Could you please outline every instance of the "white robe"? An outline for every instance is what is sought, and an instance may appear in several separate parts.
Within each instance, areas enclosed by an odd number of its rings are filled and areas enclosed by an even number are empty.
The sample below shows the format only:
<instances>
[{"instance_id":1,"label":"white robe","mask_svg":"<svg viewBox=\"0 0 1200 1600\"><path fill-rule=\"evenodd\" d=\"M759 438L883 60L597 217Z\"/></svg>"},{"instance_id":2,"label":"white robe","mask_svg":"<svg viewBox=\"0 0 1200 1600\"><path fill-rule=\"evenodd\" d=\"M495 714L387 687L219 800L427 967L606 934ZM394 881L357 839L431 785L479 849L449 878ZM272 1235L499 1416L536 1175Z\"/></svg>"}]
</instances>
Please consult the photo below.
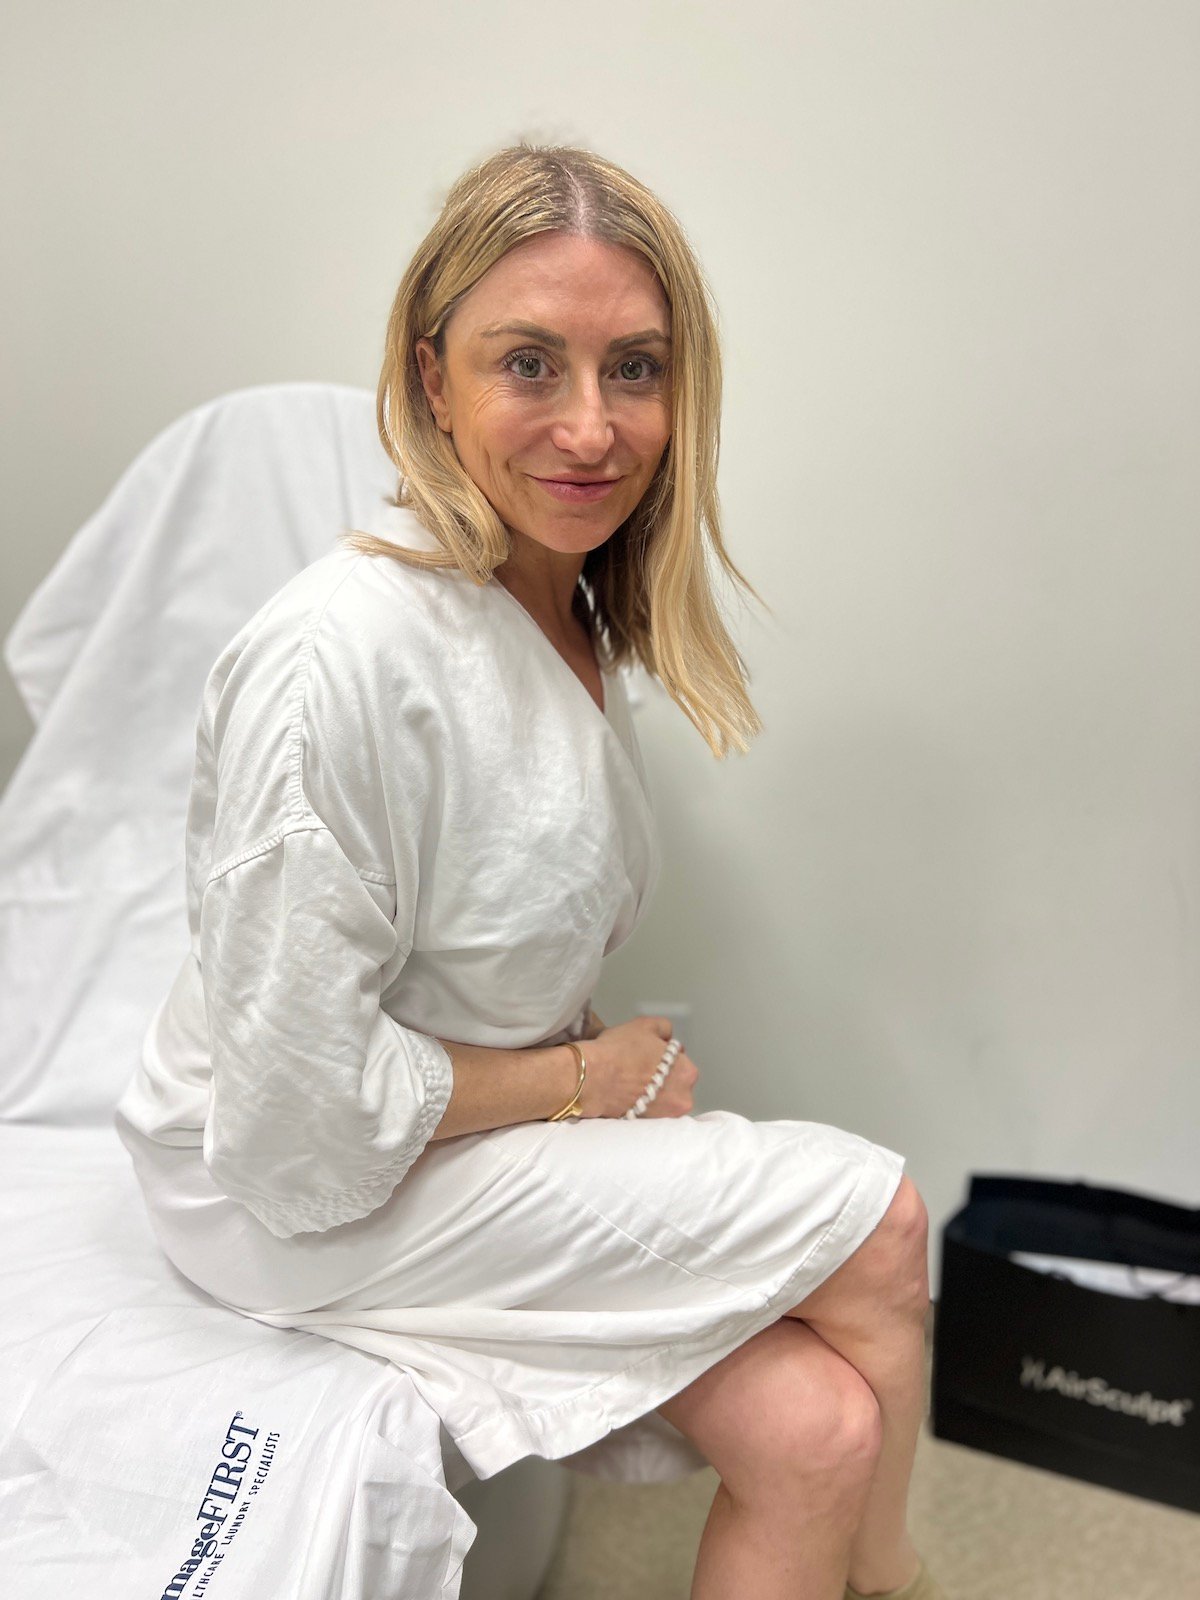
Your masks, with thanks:
<instances>
[{"instance_id":1,"label":"white robe","mask_svg":"<svg viewBox=\"0 0 1200 1600\"><path fill-rule=\"evenodd\" d=\"M452 1091L451 1057L436 1038L510 1049L580 1037L602 960L637 928L661 865L649 792L621 672L604 673L603 712L527 611L503 586L338 549L289 580L236 634L209 673L201 708L185 844L191 948L146 1035L142 1059L114 1114L163 1250L186 1276L224 1304L276 1326L309 1329L401 1364L442 1419L448 1447L481 1479L532 1453L623 1480L669 1479L705 1466L702 1456L652 1409L811 1292L865 1239L889 1206L905 1165L899 1153L825 1124L708 1112L688 1117L525 1122L429 1143ZM432 541L410 513L394 513L396 541L428 549Z\"/></svg>"}]
</instances>

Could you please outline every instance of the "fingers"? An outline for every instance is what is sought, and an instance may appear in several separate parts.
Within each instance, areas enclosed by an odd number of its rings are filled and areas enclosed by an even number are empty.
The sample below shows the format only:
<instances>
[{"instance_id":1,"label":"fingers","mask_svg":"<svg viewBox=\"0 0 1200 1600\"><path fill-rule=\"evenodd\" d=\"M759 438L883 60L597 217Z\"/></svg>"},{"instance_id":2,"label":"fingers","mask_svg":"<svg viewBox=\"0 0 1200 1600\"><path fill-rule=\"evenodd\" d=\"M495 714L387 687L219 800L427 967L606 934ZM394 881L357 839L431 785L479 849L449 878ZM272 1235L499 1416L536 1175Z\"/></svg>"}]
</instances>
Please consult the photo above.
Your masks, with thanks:
<instances>
[{"instance_id":1,"label":"fingers","mask_svg":"<svg viewBox=\"0 0 1200 1600\"><path fill-rule=\"evenodd\" d=\"M682 1064L686 1072L690 1069L691 1082L694 1083L700 1075L698 1069L692 1059L686 1052L681 1044L680 1048L675 1061L674 1069L678 1070Z\"/></svg>"}]
</instances>

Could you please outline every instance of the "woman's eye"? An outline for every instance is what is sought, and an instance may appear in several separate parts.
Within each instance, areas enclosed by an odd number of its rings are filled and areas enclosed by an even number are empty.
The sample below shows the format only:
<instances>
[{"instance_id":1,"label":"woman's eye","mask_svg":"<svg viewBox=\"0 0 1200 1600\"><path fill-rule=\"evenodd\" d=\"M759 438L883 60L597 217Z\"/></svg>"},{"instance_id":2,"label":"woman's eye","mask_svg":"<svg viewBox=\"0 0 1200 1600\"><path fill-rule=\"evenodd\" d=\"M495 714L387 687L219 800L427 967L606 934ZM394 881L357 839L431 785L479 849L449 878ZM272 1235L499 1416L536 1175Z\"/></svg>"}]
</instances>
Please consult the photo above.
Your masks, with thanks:
<instances>
[{"instance_id":1,"label":"woman's eye","mask_svg":"<svg viewBox=\"0 0 1200 1600\"><path fill-rule=\"evenodd\" d=\"M536 380L536 375L522 370L518 370L518 364L536 364L544 360L538 351L518 351L509 355L502 364L516 375L523 378Z\"/></svg>"},{"instance_id":2,"label":"woman's eye","mask_svg":"<svg viewBox=\"0 0 1200 1600\"><path fill-rule=\"evenodd\" d=\"M530 349L511 352L501 364L516 376L530 383L542 382L540 375L527 369L531 366L535 367L546 359L539 351ZM623 373L628 367L643 369L642 375L626 380L631 387L643 386L657 378L662 370L661 364L649 356L639 355L625 358L619 363L617 371Z\"/></svg>"},{"instance_id":3,"label":"woman's eye","mask_svg":"<svg viewBox=\"0 0 1200 1600\"><path fill-rule=\"evenodd\" d=\"M649 357L641 355L627 358L621 364L622 368L632 366L646 369L645 375L636 381L643 382L649 381L658 376L662 369L660 363Z\"/></svg>"}]
</instances>

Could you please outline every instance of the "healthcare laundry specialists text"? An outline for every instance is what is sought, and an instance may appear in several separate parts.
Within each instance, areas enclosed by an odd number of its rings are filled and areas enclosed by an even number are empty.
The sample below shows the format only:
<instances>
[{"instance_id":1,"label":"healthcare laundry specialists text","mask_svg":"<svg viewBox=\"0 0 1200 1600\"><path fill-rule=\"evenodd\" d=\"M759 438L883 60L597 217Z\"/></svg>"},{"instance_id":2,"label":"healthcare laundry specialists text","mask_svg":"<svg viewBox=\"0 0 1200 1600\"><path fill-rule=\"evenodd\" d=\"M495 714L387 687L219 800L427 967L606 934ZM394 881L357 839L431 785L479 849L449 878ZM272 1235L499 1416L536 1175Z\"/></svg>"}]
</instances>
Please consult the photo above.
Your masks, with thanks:
<instances>
[{"instance_id":1,"label":"healthcare laundry specialists text","mask_svg":"<svg viewBox=\"0 0 1200 1600\"><path fill-rule=\"evenodd\" d=\"M268 1474L280 1435L276 1432L267 1433L254 1475L247 1483L245 1477L260 1430L245 1425L242 1411L235 1411L221 1448L221 1460L216 1464L195 1518L200 1525L189 1554L163 1592L162 1600L180 1600L191 1579L200 1567L205 1566L191 1594L196 1598L204 1593L247 1513L251 1496L257 1494ZM231 1519L230 1513L239 1496L244 1496Z\"/></svg>"}]
</instances>

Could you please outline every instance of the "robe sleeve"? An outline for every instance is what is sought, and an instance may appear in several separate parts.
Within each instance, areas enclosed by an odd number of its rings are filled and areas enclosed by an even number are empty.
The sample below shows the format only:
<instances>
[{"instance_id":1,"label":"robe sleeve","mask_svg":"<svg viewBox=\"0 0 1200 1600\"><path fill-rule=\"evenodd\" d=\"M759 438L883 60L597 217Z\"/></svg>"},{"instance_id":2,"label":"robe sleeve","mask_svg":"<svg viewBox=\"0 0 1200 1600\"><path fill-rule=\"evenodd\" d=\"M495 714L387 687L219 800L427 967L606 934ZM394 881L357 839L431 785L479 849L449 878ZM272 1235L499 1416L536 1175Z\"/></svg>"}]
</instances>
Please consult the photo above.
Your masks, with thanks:
<instances>
[{"instance_id":1,"label":"robe sleeve","mask_svg":"<svg viewBox=\"0 0 1200 1600\"><path fill-rule=\"evenodd\" d=\"M444 1114L452 1092L452 1058L437 1038L399 1023L381 1003L408 959L415 933L423 831L431 816L429 765L419 716L406 711L404 678L364 651L358 612L329 606L297 645L286 627L268 628L225 685L216 712L220 852L200 895L199 946L212 1072L203 1139L203 1160L218 1188L244 1205L278 1238L328 1229L364 1216L383 1204L422 1151Z\"/></svg>"},{"instance_id":2,"label":"robe sleeve","mask_svg":"<svg viewBox=\"0 0 1200 1600\"><path fill-rule=\"evenodd\" d=\"M204 1162L219 1189L244 1205L278 1237L326 1229L363 1216L384 1202L429 1141L449 1102L452 1085L451 1057L435 1038L402 1026L380 1007L381 970L397 954L397 931L376 896L391 887L364 881L327 828L316 821L293 827L268 848L215 877L205 889L201 915L202 970L213 1073L203 1144Z\"/></svg>"}]
</instances>

